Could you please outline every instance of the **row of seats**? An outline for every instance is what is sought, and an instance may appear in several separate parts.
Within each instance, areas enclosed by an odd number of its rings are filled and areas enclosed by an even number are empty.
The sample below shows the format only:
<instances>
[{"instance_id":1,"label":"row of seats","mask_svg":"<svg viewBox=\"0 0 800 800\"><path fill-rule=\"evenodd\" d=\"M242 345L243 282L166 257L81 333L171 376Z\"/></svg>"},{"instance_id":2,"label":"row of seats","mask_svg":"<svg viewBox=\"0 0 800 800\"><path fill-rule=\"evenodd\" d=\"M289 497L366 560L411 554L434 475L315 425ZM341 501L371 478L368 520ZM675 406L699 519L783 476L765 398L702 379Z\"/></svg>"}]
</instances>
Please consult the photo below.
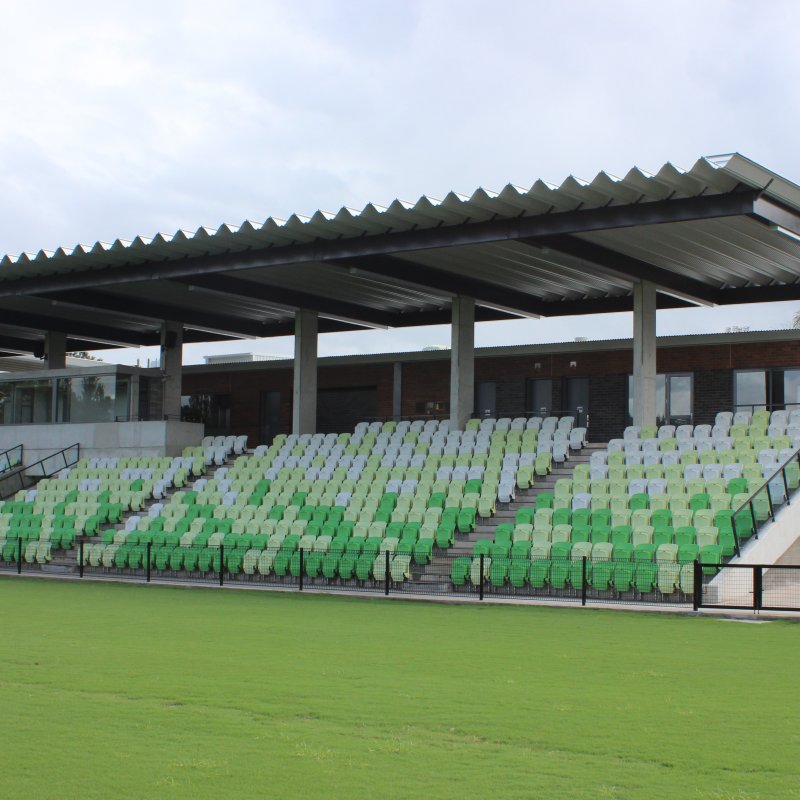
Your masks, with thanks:
<instances>
[{"instance_id":1,"label":"row of seats","mask_svg":"<svg viewBox=\"0 0 800 800\"><path fill-rule=\"evenodd\" d=\"M540 559L533 561L523 559L483 557L483 582L481 580L481 559L460 558L453 561L451 569L451 583L457 587L464 587L468 581L476 588L482 582L485 588L523 590L528 588L540 591L581 592L585 585L601 593L612 592L616 595L630 593L649 594L657 591L664 597L680 592L688 596L694 591L694 569L691 563L680 564L674 561L658 563L601 561L587 562L585 566L582 561L557 559Z\"/></svg>"}]
</instances>

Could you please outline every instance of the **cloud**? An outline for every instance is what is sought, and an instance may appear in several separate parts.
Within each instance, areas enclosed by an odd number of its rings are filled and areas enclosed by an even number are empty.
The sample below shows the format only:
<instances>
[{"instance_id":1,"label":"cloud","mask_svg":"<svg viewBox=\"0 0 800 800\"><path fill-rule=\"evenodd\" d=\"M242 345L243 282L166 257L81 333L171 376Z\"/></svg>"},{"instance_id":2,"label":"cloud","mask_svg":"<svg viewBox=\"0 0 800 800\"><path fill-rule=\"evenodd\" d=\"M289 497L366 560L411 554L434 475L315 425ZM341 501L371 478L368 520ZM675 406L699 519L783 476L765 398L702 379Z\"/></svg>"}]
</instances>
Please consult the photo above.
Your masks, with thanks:
<instances>
[{"instance_id":1,"label":"cloud","mask_svg":"<svg viewBox=\"0 0 800 800\"><path fill-rule=\"evenodd\" d=\"M738 150L789 177L800 177L800 154L794 144L799 97L794 87L800 59L794 40L800 7L789 0L770 3L770 14L747 2L573 3L449 0L379 3L350 0L296 4L261 2L80 3L1 2L0 82L0 251L12 253L218 224L392 201L514 183L528 186L540 177L558 183L570 173L588 179L601 169L623 175L634 163L652 171L668 160L689 167L699 155ZM426 344L441 333L421 330L325 336L325 347L399 349ZM583 322L549 321L478 326L501 337L533 337L583 329ZM685 318L717 329L732 311L688 312ZM735 311L740 323L760 327L771 319L754 307ZM603 327L623 331L628 323L607 318Z\"/></svg>"}]
</instances>

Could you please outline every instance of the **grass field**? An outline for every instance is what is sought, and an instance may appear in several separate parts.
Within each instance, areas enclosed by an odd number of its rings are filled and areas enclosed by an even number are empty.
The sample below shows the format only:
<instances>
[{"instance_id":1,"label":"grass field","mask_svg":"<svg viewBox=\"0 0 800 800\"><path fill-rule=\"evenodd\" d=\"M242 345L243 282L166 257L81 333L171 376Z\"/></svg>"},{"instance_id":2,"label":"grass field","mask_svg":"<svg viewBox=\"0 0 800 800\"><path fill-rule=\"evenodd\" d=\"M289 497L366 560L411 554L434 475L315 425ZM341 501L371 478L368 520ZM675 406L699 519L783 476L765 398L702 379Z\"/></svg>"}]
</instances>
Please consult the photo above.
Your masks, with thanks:
<instances>
[{"instance_id":1,"label":"grass field","mask_svg":"<svg viewBox=\"0 0 800 800\"><path fill-rule=\"evenodd\" d=\"M798 722L800 627L791 623L739 624L717 620L595 610L484 606L460 606L273 593L67 583L9 578L0 580L0 798L58 798L488 798L599 799L610 798L800 798L800 726Z\"/></svg>"}]
</instances>

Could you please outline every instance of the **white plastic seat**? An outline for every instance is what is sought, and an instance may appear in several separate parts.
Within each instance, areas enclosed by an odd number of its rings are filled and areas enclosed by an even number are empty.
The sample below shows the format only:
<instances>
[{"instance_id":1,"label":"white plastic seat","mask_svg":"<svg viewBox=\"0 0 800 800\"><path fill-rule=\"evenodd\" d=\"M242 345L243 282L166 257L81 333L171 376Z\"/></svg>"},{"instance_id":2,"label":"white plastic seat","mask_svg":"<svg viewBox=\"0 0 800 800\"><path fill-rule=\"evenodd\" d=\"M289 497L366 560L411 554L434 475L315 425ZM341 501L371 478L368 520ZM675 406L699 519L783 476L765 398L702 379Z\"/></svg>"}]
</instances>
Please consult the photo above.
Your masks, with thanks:
<instances>
[{"instance_id":1,"label":"white plastic seat","mask_svg":"<svg viewBox=\"0 0 800 800\"><path fill-rule=\"evenodd\" d=\"M724 465L722 479L729 480L742 477L743 471L743 465L739 463L733 463Z\"/></svg>"},{"instance_id":2,"label":"white plastic seat","mask_svg":"<svg viewBox=\"0 0 800 800\"><path fill-rule=\"evenodd\" d=\"M685 481L700 479L702 477L703 465L699 464L687 464L684 468L683 475Z\"/></svg>"},{"instance_id":3,"label":"white plastic seat","mask_svg":"<svg viewBox=\"0 0 800 800\"><path fill-rule=\"evenodd\" d=\"M729 430L732 423L733 417L733 412L727 412L723 411L717 413L715 417L715 425L723 426Z\"/></svg>"},{"instance_id":4,"label":"white plastic seat","mask_svg":"<svg viewBox=\"0 0 800 800\"><path fill-rule=\"evenodd\" d=\"M752 417L752 413L749 411L739 411L734 414L733 419L733 424L739 425L740 424L749 425L751 421Z\"/></svg>"},{"instance_id":5,"label":"white plastic seat","mask_svg":"<svg viewBox=\"0 0 800 800\"><path fill-rule=\"evenodd\" d=\"M637 478L629 481L628 489L629 495L643 493L647 493L647 487L648 483L647 479Z\"/></svg>"},{"instance_id":6,"label":"white plastic seat","mask_svg":"<svg viewBox=\"0 0 800 800\"><path fill-rule=\"evenodd\" d=\"M705 424L699 424L694 427L693 437L696 439L706 439L711 437L711 425Z\"/></svg>"},{"instance_id":7,"label":"white plastic seat","mask_svg":"<svg viewBox=\"0 0 800 800\"><path fill-rule=\"evenodd\" d=\"M626 441L634 440L638 440L640 436L640 430L641 430L639 426L627 426L624 431L623 437Z\"/></svg>"},{"instance_id":8,"label":"white plastic seat","mask_svg":"<svg viewBox=\"0 0 800 800\"><path fill-rule=\"evenodd\" d=\"M569 447L574 450L580 450L586 443L586 428L577 427L579 428L572 428L569 433Z\"/></svg>"},{"instance_id":9,"label":"white plastic seat","mask_svg":"<svg viewBox=\"0 0 800 800\"><path fill-rule=\"evenodd\" d=\"M676 429L674 425L663 425L658 428L657 437L660 440L665 439L674 438Z\"/></svg>"},{"instance_id":10,"label":"white plastic seat","mask_svg":"<svg viewBox=\"0 0 800 800\"><path fill-rule=\"evenodd\" d=\"M708 464L703 465L702 478L707 481L721 478L723 474L723 465L717 464Z\"/></svg>"},{"instance_id":11,"label":"white plastic seat","mask_svg":"<svg viewBox=\"0 0 800 800\"><path fill-rule=\"evenodd\" d=\"M572 508L573 510L589 508L591 506L592 494L590 493L578 493L572 496Z\"/></svg>"}]
</instances>

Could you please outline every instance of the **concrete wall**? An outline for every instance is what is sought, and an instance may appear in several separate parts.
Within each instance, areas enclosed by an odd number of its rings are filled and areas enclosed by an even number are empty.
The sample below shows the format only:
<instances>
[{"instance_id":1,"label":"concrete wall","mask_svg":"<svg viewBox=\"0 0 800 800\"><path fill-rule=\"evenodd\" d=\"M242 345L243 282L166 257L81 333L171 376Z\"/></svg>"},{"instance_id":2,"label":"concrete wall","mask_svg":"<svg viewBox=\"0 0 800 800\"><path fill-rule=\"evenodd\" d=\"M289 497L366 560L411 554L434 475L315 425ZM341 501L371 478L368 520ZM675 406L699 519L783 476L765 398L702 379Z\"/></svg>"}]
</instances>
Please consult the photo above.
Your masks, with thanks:
<instances>
[{"instance_id":1,"label":"concrete wall","mask_svg":"<svg viewBox=\"0 0 800 800\"><path fill-rule=\"evenodd\" d=\"M203 437L203 426L199 424L173 421L64 424L0 426L0 449L4 450L22 444L24 448L24 464L28 465L58 450L76 443L81 444L81 455L86 457L111 455L130 456L146 455L161 456L180 456L184 447L198 445Z\"/></svg>"}]
</instances>

